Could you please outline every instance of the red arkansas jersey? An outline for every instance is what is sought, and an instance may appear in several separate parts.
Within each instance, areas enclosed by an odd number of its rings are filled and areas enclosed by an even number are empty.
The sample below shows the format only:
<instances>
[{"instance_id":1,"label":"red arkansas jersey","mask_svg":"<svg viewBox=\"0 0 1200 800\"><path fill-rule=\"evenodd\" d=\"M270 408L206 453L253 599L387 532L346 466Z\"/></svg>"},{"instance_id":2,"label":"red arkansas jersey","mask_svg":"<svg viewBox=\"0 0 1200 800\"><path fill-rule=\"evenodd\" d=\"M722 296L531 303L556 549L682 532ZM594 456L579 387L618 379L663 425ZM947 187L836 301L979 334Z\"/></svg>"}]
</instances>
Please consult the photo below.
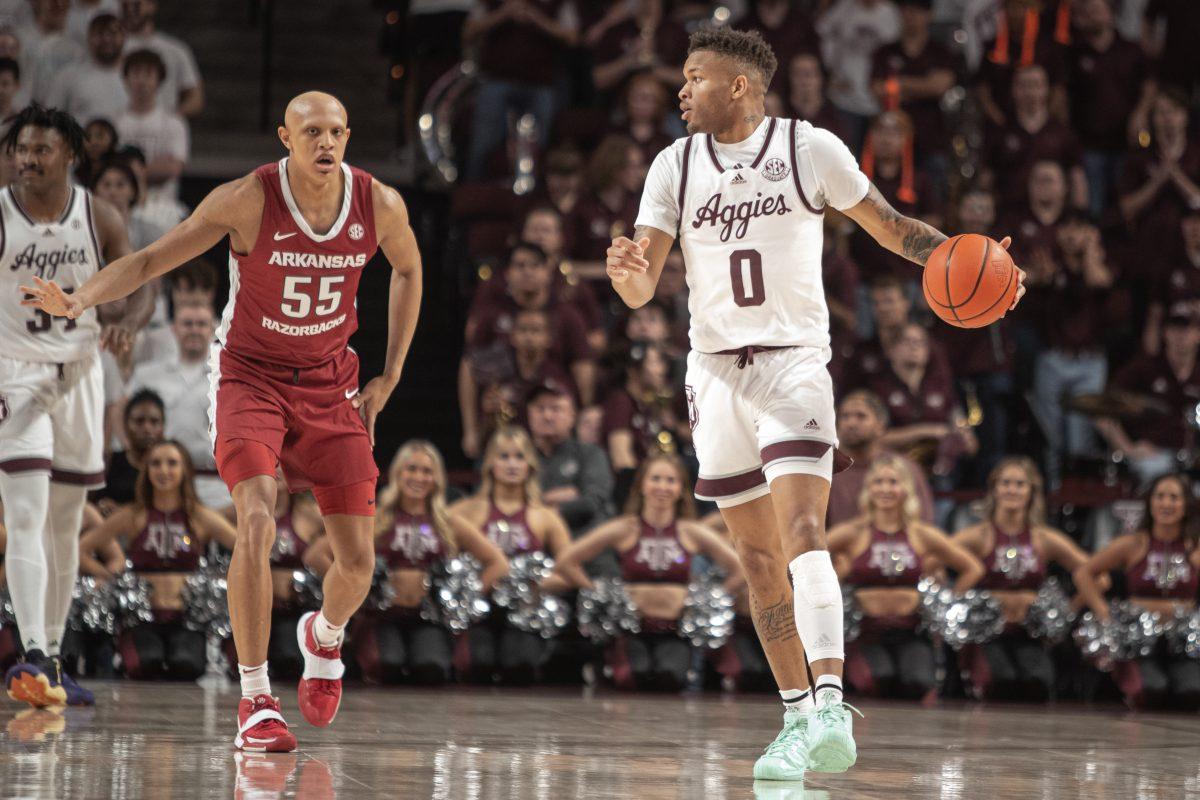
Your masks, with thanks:
<instances>
[{"instance_id":1,"label":"red arkansas jersey","mask_svg":"<svg viewBox=\"0 0 1200 800\"><path fill-rule=\"evenodd\" d=\"M241 357L292 367L311 367L325 362L347 348L349 337L357 330L356 293L362 271L377 249L370 174L343 164L344 192L341 212L328 232L318 236L303 218L289 187L285 158L254 170L264 189L264 204L259 236L248 254L230 253L230 294L216 335L223 347Z\"/></svg>"}]
</instances>

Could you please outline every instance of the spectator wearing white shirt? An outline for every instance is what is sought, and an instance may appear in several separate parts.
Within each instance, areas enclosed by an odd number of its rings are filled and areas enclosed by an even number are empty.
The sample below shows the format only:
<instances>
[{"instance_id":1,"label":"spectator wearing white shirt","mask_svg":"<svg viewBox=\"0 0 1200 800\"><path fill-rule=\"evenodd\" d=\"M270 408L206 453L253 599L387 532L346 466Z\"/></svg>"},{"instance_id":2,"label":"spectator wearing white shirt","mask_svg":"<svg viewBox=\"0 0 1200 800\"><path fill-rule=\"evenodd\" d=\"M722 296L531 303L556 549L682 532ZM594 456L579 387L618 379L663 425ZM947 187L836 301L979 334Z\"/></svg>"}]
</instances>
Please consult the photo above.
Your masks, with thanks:
<instances>
[{"instance_id":1,"label":"spectator wearing white shirt","mask_svg":"<svg viewBox=\"0 0 1200 800\"><path fill-rule=\"evenodd\" d=\"M173 327L178 347L177 357L137 365L125 387L125 396L130 397L143 388L153 389L162 399L166 410L166 437L180 441L187 449L195 465L197 494L203 504L215 509L232 512L232 500L226 485L218 476L209 431L209 347L215 332L215 316L211 305L193 304L175 308Z\"/></svg>"},{"instance_id":2,"label":"spectator wearing white shirt","mask_svg":"<svg viewBox=\"0 0 1200 800\"><path fill-rule=\"evenodd\" d=\"M874 51L880 46L898 41L901 31L900 13L891 0L838 0L817 19L816 30L820 37L822 55L829 70L828 95L834 106L842 113L846 143L855 151L860 149L868 120L880 111L877 100L871 91L870 82Z\"/></svg>"},{"instance_id":3,"label":"spectator wearing white shirt","mask_svg":"<svg viewBox=\"0 0 1200 800\"><path fill-rule=\"evenodd\" d=\"M18 34L21 41L22 69L32 100L46 105L55 77L68 66L85 60L88 54L82 45L68 36L65 31L66 20L70 5L69 0L32 0L34 5L34 24L21 29Z\"/></svg>"},{"instance_id":4,"label":"spectator wearing white shirt","mask_svg":"<svg viewBox=\"0 0 1200 800\"><path fill-rule=\"evenodd\" d=\"M123 72L129 103L127 109L118 115L114 121L121 145L137 147L144 154L147 186L146 204L177 203L178 180L189 153L189 135L187 125L180 115L159 106L159 88L165 74L165 67L161 58L154 51L143 49L128 53L124 61Z\"/></svg>"},{"instance_id":5,"label":"spectator wearing white shirt","mask_svg":"<svg viewBox=\"0 0 1200 800\"><path fill-rule=\"evenodd\" d=\"M124 31L116 15L101 13L93 18L88 28L87 41L90 59L66 68L57 75L47 96L47 105L68 111L76 120L85 125L96 119L112 120L128 108L128 98L120 67L121 56L124 45Z\"/></svg>"},{"instance_id":6,"label":"spectator wearing white shirt","mask_svg":"<svg viewBox=\"0 0 1200 800\"><path fill-rule=\"evenodd\" d=\"M204 89L198 66L191 48L177 38L156 30L155 19L158 4L156 0L121 0L122 20L127 33L126 45L129 50L148 49L157 53L165 65L165 75L160 87L161 106L165 109L176 111L184 117L193 117L203 109L205 101Z\"/></svg>"},{"instance_id":7,"label":"spectator wearing white shirt","mask_svg":"<svg viewBox=\"0 0 1200 800\"><path fill-rule=\"evenodd\" d=\"M93 19L98 15L107 13L116 16L120 15L120 5L118 0L73 0L66 21L66 31L69 36L79 42L86 44L90 25Z\"/></svg>"}]
</instances>

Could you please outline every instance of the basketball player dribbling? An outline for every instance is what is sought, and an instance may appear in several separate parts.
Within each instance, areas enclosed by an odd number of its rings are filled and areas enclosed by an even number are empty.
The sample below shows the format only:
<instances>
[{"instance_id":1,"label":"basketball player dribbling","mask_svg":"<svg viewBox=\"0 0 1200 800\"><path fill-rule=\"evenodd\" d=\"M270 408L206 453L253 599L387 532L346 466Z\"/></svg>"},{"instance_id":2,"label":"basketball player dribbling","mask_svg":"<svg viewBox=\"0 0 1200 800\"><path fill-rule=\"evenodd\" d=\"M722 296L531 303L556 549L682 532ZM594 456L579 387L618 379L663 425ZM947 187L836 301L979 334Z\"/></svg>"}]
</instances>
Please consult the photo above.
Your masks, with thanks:
<instances>
[{"instance_id":1,"label":"basketball player dribbling","mask_svg":"<svg viewBox=\"0 0 1200 800\"><path fill-rule=\"evenodd\" d=\"M0 330L4 348L0 360L0 486L7 532L8 582L24 656L4 677L9 696L37 707L66 704L91 706L95 698L64 670L60 650L78 570L80 532L88 489L103 487L103 381L99 345L118 353L128 348L136 331L150 318L154 300L148 287L125 303L123 317L116 306L93 310L69 320L54 320L48 314L22 307L18 286L35 278L55 279L69 293L96 274L106 263L131 251L123 221L115 208L72 182L76 162L84 155L84 131L68 113L33 104L15 116L0 146L14 157L18 179L0 192Z\"/></svg>"},{"instance_id":2,"label":"basketball player dribbling","mask_svg":"<svg viewBox=\"0 0 1200 800\"><path fill-rule=\"evenodd\" d=\"M345 624L367 595L374 566L373 521L377 471L372 454L375 419L398 383L417 319L421 296L421 263L405 205L397 192L342 162L350 132L344 107L331 95L308 91L289 102L279 136L289 155L212 191L185 221L144 249L117 261L69 296L52 281L37 280L30 301L49 314L77 318L95 304L109 302L207 251L228 235L230 242L230 294L211 354L210 416L219 471L232 493L237 514L237 540L228 576L228 600L242 688L235 745L239 749L279 752L295 750L296 742L271 694L266 657L271 616L270 553L275 535L276 463L281 464L292 492L313 488L336 559L325 577L323 610L302 615L296 632L305 663L297 701L307 722L328 726L339 708L343 670L340 653ZM362 269L380 247L392 266L385 372L359 390L357 357L347 343L357 326L355 296Z\"/></svg>"},{"instance_id":3,"label":"basketball player dribbling","mask_svg":"<svg viewBox=\"0 0 1200 800\"><path fill-rule=\"evenodd\" d=\"M695 495L718 503L750 585L753 619L785 705L783 729L754 765L755 779L800 780L806 771L841 773L857 761L849 706L842 701L843 615L840 587L826 545L824 522L832 474L849 464L837 451L832 384L826 365L830 357L829 321L821 280L822 212L829 205L853 219L884 247L922 266L945 236L930 226L897 213L863 174L846 146L831 133L801 121L765 118L764 95L776 68L776 57L758 33L719 29L692 34L679 99L689 135L659 153L648 175L633 238L617 237L607 251L607 273L625 304L635 308L649 301L677 234L686 262L691 324L686 390L700 470ZM816 685L810 689L804 659L806 654Z\"/></svg>"}]
</instances>

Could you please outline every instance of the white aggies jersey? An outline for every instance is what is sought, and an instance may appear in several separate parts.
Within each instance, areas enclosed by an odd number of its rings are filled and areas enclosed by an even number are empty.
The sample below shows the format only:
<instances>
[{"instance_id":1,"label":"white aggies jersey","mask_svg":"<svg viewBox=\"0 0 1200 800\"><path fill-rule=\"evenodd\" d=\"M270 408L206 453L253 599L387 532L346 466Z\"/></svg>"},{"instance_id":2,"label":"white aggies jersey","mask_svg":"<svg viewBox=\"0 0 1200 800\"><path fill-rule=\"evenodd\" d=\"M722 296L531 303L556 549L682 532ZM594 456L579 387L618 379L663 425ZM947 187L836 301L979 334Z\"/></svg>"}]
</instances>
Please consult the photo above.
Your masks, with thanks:
<instances>
[{"instance_id":1,"label":"white aggies jersey","mask_svg":"<svg viewBox=\"0 0 1200 800\"><path fill-rule=\"evenodd\" d=\"M690 339L693 350L710 354L752 346L829 346L829 323L821 276L824 205L843 210L860 202L870 185L845 145L831 133L794 120L766 118L746 141L729 145L718 144L710 134L697 134L677 141L660 153L649 172L637 223L678 235L686 265L691 320Z\"/></svg>"},{"instance_id":2,"label":"white aggies jersey","mask_svg":"<svg viewBox=\"0 0 1200 800\"><path fill-rule=\"evenodd\" d=\"M55 281L68 292L80 286L97 272L102 264L92 216L90 192L78 186L73 186L64 213L56 222L35 223L15 199L11 186L0 190L0 336L3 342L3 356L18 360L48 363L66 363L80 360L96 353L100 327L95 309L89 309L76 320L52 317L42 311L22 306L19 285L33 285L33 276Z\"/></svg>"}]
</instances>

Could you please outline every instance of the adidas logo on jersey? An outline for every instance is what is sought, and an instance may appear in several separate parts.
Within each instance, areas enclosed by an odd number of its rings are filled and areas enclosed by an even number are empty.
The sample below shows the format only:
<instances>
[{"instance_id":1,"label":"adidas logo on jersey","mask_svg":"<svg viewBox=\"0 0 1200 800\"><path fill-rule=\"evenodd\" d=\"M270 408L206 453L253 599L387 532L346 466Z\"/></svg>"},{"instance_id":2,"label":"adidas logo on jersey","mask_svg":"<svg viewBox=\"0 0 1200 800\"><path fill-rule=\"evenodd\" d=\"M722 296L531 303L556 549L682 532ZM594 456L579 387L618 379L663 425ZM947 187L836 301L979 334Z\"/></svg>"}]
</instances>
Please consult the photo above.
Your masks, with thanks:
<instances>
[{"instance_id":1,"label":"adidas logo on jersey","mask_svg":"<svg viewBox=\"0 0 1200 800\"><path fill-rule=\"evenodd\" d=\"M803 427L804 430L814 430L812 431L820 430L820 426L815 419L810 419Z\"/></svg>"},{"instance_id":2,"label":"adidas logo on jersey","mask_svg":"<svg viewBox=\"0 0 1200 800\"><path fill-rule=\"evenodd\" d=\"M739 172L734 175L730 185L739 185L744 184L748 181Z\"/></svg>"}]
</instances>

